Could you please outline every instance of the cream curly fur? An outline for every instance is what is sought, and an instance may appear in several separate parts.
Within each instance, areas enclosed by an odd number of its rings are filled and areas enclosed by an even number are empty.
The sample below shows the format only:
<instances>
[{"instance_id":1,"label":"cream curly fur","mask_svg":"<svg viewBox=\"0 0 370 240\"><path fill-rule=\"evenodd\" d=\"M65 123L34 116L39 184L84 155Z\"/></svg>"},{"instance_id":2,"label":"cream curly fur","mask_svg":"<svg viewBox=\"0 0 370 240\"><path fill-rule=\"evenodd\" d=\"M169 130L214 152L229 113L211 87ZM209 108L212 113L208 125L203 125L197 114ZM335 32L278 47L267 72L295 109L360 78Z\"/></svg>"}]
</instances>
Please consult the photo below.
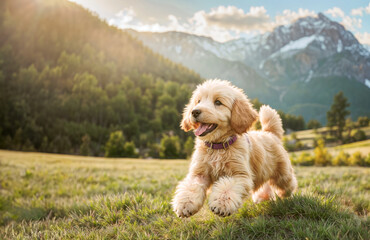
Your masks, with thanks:
<instances>
[{"instance_id":1,"label":"cream curly fur","mask_svg":"<svg viewBox=\"0 0 370 240\"><path fill-rule=\"evenodd\" d=\"M259 113L262 127L262 131L248 131L252 125L257 120L258 115L241 89L231 85L229 81L217 80L209 80L197 87L189 103L184 110L181 126L185 131L199 128L200 122L218 124L216 129L204 136L197 137L195 147L190 166L189 172L186 177L177 187L172 203L175 213L180 217L189 217L200 210L207 196L207 190L211 188L208 203L211 210L221 216L227 216L235 212L242 204L244 199L253 193L253 201L258 202L274 198L274 192L280 197L289 197L297 187L297 182L287 153L282 144L281 139L283 133L282 122L276 111L267 106L262 106ZM238 140L225 150L211 150L205 146L204 141L215 142L226 142L232 135L237 135ZM191 113L195 108L202 111L196 120ZM215 105L216 100L220 101L223 105Z\"/></svg>"}]
</instances>

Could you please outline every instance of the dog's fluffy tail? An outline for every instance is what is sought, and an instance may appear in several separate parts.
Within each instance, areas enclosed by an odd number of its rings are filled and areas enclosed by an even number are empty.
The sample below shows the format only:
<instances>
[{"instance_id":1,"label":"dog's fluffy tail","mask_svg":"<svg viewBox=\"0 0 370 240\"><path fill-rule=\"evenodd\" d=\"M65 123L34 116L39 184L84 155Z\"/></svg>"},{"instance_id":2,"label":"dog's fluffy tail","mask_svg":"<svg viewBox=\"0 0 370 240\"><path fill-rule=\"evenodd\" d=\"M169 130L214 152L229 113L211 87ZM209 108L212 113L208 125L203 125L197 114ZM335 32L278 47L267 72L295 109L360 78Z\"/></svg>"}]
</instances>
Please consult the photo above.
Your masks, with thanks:
<instances>
[{"instance_id":1,"label":"dog's fluffy tail","mask_svg":"<svg viewBox=\"0 0 370 240\"><path fill-rule=\"evenodd\" d=\"M260 108L259 112L259 116L262 128L262 131L265 131L270 132L277 136L280 140L282 137L284 132L282 124L282 121L279 115L276 110L272 109L270 106L264 105Z\"/></svg>"}]
</instances>

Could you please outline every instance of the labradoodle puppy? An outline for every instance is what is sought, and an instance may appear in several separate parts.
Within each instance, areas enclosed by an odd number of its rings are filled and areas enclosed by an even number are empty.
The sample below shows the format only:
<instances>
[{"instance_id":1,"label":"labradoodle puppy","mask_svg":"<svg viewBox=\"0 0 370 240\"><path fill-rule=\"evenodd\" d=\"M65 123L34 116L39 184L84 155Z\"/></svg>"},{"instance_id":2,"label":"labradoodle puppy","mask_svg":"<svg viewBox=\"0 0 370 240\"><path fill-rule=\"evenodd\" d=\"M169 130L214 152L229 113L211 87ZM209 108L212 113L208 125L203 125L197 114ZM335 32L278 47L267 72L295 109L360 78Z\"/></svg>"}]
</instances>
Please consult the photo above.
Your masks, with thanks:
<instances>
[{"instance_id":1,"label":"labradoodle puppy","mask_svg":"<svg viewBox=\"0 0 370 240\"><path fill-rule=\"evenodd\" d=\"M206 199L207 190L212 186L208 202L210 208L216 215L227 216L235 212L243 204L243 199L253 193L253 201L258 202L273 199L275 193L280 197L289 197L298 186L288 154L284 148L281 139L283 135L282 121L277 112L268 106L262 106L258 116L262 126L262 131L247 131L257 119L258 115L241 89L231 85L229 81L217 80L209 80L198 86L184 111L181 126L183 130L188 131L193 129L196 136L195 150L193 154L189 171L185 179L178 184L172 203L175 213L180 217L188 217L198 212Z\"/></svg>"}]
</instances>

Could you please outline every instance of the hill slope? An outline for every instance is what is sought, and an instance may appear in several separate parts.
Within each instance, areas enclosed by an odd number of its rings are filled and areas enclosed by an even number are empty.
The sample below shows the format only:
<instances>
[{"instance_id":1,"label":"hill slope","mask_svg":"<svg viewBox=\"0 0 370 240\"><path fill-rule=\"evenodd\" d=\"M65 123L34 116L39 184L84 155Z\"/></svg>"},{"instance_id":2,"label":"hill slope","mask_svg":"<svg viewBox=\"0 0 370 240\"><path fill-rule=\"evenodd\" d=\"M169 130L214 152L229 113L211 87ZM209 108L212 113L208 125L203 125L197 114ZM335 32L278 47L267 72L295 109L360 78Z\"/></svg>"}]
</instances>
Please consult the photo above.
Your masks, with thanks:
<instances>
[{"instance_id":1,"label":"hill slope","mask_svg":"<svg viewBox=\"0 0 370 240\"><path fill-rule=\"evenodd\" d=\"M0 4L0 147L4 148L30 150L34 149L49 152L78 153L84 135L88 134L91 140L88 144L94 154L101 154L110 132L123 129L126 139L145 146L149 142L153 142L165 132L173 130L184 139L185 135L179 131L180 112L187 101L195 84L201 82L199 75L154 53L128 34L116 28L112 27L78 5L65 0L3 0Z\"/></svg>"}]
</instances>

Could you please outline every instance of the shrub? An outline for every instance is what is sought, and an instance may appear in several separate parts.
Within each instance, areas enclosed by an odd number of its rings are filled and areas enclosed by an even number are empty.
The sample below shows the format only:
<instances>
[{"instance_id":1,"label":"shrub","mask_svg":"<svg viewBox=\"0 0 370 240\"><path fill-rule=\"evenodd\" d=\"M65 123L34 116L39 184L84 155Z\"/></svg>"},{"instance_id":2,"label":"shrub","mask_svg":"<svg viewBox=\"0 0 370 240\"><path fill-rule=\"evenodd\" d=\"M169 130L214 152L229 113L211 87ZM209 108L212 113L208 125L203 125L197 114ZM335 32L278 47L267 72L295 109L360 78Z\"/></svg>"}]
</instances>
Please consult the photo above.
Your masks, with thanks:
<instances>
[{"instance_id":1,"label":"shrub","mask_svg":"<svg viewBox=\"0 0 370 240\"><path fill-rule=\"evenodd\" d=\"M345 144L350 143L354 141L352 137L348 136L343 136L343 144Z\"/></svg>"},{"instance_id":2,"label":"shrub","mask_svg":"<svg viewBox=\"0 0 370 240\"><path fill-rule=\"evenodd\" d=\"M135 145L133 142L125 142L125 138L122 131L115 131L110 134L110 137L105 147L105 156L108 157L136 157L138 156Z\"/></svg>"},{"instance_id":3,"label":"shrub","mask_svg":"<svg viewBox=\"0 0 370 240\"><path fill-rule=\"evenodd\" d=\"M136 148L134 142L130 141L132 142L126 142L124 146L124 155L125 157L129 157L133 158L138 157L138 155L136 151Z\"/></svg>"},{"instance_id":4,"label":"shrub","mask_svg":"<svg viewBox=\"0 0 370 240\"><path fill-rule=\"evenodd\" d=\"M161 138L160 149L160 158L165 158L172 159L179 158L180 154L180 141L178 136L170 136L164 135L162 139Z\"/></svg>"},{"instance_id":5,"label":"shrub","mask_svg":"<svg viewBox=\"0 0 370 240\"><path fill-rule=\"evenodd\" d=\"M304 148L304 144L299 140L298 139L295 143L295 150L300 150Z\"/></svg>"},{"instance_id":6,"label":"shrub","mask_svg":"<svg viewBox=\"0 0 370 240\"><path fill-rule=\"evenodd\" d=\"M330 154L324 145L324 141L323 139L319 139L317 143L317 147L314 149L315 165L324 166L330 165L332 156Z\"/></svg>"},{"instance_id":7,"label":"shrub","mask_svg":"<svg viewBox=\"0 0 370 240\"><path fill-rule=\"evenodd\" d=\"M370 119L366 116L364 116L360 117L362 116L358 117L357 123L359 127L365 127L369 125Z\"/></svg>"},{"instance_id":8,"label":"shrub","mask_svg":"<svg viewBox=\"0 0 370 240\"><path fill-rule=\"evenodd\" d=\"M289 140L285 135L283 138L283 144L284 148L288 151L294 151L294 145L291 144Z\"/></svg>"},{"instance_id":9,"label":"shrub","mask_svg":"<svg viewBox=\"0 0 370 240\"><path fill-rule=\"evenodd\" d=\"M24 151L31 151L29 152L35 151L34 145L33 145L29 139L28 138L22 146L21 150Z\"/></svg>"},{"instance_id":10,"label":"shrub","mask_svg":"<svg viewBox=\"0 0 370 240\"><path fill-rule=\"evenodd\" d=\"M365 163L364 166L366 167L370 167L370 152L365 159Z\"/></svg>"},{"instance_id":11,"label":"shrub","mask_svg":"<svg viewBox=\"0 0 370 240\"><path fill-rule=\"evenodd\" d=\"M357 129L358 130L353 131L351 135L351 137L352 137L354 141L361 141L366 140L367 137L366 136L365 132L361 130Z\"/></svg>"},{"instance_id":12,"label":"shrub","mask_svg":"<svg viewBox=\"0 0 370 240\"><path fill-rule=\"evenodd\" d=\"M312 144L315 149L318 145L319 140L323 140L325 144L326 140L326 139L325 135L323 139L323 136L317 135L319 136L315 136L315 138L313 140L313 144Z\"/></svg>"},{"instance_id":13,"label":"shrub","mask_svg":"<svg viewBox=\"0 0 370 240\"><path fill-rule=\"evenodd\" d=\"M293 152L290 156L290 160L293 165L298 165L297 159L297 155L294 153Z\"/></svg>"},{"instance_id":14,"label":"shrub","mask_svg":"<svg viewBox=\"0 0 370 240\"><path fill-rule=\"evenodd\" d=\"M322 127L321 123L317 120L315 119L310 120L307 124L307 128L310 129L316 129Z\"/></svg>"},{"instance_id":15,"label":"shrub","mask_svg":"<svg viewBox=\"0 0 370 240\"><path fill-rule=\"evenodd\" d=\"M314 157L310 154L306 152L302 152L304 153L301 153L297 160L297 165L304 166L313 166L315 162L315 161Z\"/></svg>"},{"instance_id":16,"label":"shrub","mask_svg":"<svg viewBox=\"0 0 370 240\"><path fill-rule=\"evenodd\" d=\"M193 151L194 145L194 140L190 135L187 139L187 140L184 145L184 150L186 154L186 157L189 158L190 158L191 155Z\"/></svg>"},{"instance_id":17,"label":"shrub","mask_svg":"<svg viewBox=\"0 0 370 240\"><path fill-rule=\"evenodd\" d=\"M297 138L296 133L292 133L291 136L291 140L289 140L285 135L283 138L283 144L285 149L290 152L300 150L304 148L304 144Z\"/></svg>"},{"instance_id":18,"label":"shrub","mask_svg":"<svg viewBox=\"0 0 370 240\"><path fill-rule=\"evenodd\" d=\"M334 158L333 157L332 164L334 166L344 166L348 165L348 160L350 156L347 152L346 154L343 150L341 150L338 155Z\"/></svg>"},{"instance_id":19,"label":"shrub","mask_svg":"<svg viewBox=\"0 0 370 240\"><path fill-rule=\"evenodd\" d=\"M67 136L56 136L52 142L50 144L50 148L51 148L53 152L58 153L69 153L71 152L71 148L72 146L70 140Z\"/></svg>"},{"instance_id":20,"label":"shrub","mask_svg":"<svg viewBox=\"0 0 370 240\"><path fill-rule=\"evenodd\" d=\"M348 161L350 166L364 166L365 164L365 159L362 155L360 151L358 151L354 153L353 152L352 156L349 157Z\"/></svg>"},{"instance_id":21,"label":"shrub","mask_svg":"<svg viewBox=\"0 0 370 240\"><path fill-rule=\"evenodd\" d=\"M294 131L291 135L292 140L297 140L297 136L295 132Z\"/></svg>"},{"instance_id":22,"label":"shrub","mask_svg":"<svg viewBox=\"0 0 370 240\"><path fill-rule=\"evenodd\" d=\"M106 143L105 150L105 156L108 157L123 157L125 154L125 139L123 134L122 131L116 131L111 133L108 142Z\"/></svg>"},{"instance_id":23,"label":"shrub","mask_svg":"<svg viewBox=\"0 0 370 240\"><path fill-rule=\"evenodd\" d=\"M149 144L149 150L148 155L153 158L159 158L160 156L160 145L156 143L151 143L153 144Z\"/></svg>"}]
</instances>

